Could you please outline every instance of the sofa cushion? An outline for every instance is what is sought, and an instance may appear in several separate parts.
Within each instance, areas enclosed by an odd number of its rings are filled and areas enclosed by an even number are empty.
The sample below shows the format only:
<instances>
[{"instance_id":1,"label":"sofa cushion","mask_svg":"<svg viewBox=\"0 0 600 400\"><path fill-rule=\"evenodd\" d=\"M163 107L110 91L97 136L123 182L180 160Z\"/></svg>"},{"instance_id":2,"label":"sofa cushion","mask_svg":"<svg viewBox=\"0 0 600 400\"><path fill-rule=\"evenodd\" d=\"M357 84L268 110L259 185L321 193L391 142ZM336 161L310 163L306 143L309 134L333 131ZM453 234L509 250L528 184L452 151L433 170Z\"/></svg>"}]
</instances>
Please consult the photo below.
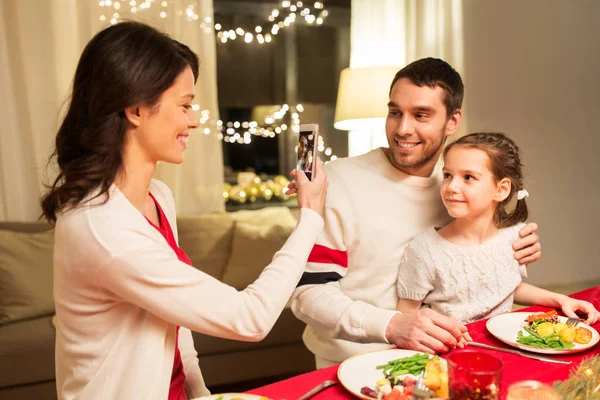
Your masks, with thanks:
<instances>
[{"instance_id":1,"label":"sofa cushion","mask_svg":"<svg viewBox=\"0 0 600 400\"><path fill-rule=\"evenodd\" d=\"M0 365L2 369L0 376L0 387L27 384L55 380L54 360L55 330L51 322L51 316L8 324L0 327Z\"/></svg>"},{"instance_id":2,"label":"sofa cushion","mask_svg":"<svg viewBox=\"0 0 600 400\"><path fill-rule=\"evenodd\" d=\"M231 254L223 278L223 282L236 288L242 290L255 281L266 266L271 262L274 255L284 244L296 225L296 221L289 211L275 214L259 223L247 222L235 222Z\"/></svg>"},{"instance_id":3,"label":"sofa cushion","mask_svg":"<svg viewBox=\"0 0 600 400\"><path fill-rule=\"evenodd\" d=\"M218 279L222 280L232 249L232 241L234 234L234 226L236 222L263 225L273 225L277 220L281 224L295 224L296 220L287 207L269 207L258 210L245 210L234 212L178 216L177 223L179 245L186 253L192 262L193 266Z\"/></svg>"},{"instance_id":4,"label":"sofa cushion","mask_svg":"<svg viewBox=\"0 0 600 400\"><path fill-rule=\"evenodd\" d=\"M228 259L231 248L231 244L233 233L234 222L232 217L227 213L216 213L212 214L208 214L178 217L177 221L178 237L179 245L189 257L194 267L201 270L218 279L222 278Z\"/></svg>"},{"instance_id":5,"label":"sofa cushion","mask_svg":"<svg viewBox=\"0 0 600 400\"><path fill-rule=\"evenodd\" d=\"M288 207L282 207L268 207L257 210L242 210L234 212L230 212L229 214L236 223L241 222L254 224L269 225L278 224L286 226L289 225L294 225L298 222Z\"/></svg>"},{"instance_id":6,"label":"sofa cushion","mask_svg":"<svg viewBox=\"0 0 600 400\"><path fill-rule=\"evenodd\" d=\"M53 291L52 281L53 277L53 261L52 257L53 245L53 230L36 233L26 233L4 230L0 230L0 294L0 324L17 321L29 318L50 315L54 312Z\"/></svg>"}]
</instances>

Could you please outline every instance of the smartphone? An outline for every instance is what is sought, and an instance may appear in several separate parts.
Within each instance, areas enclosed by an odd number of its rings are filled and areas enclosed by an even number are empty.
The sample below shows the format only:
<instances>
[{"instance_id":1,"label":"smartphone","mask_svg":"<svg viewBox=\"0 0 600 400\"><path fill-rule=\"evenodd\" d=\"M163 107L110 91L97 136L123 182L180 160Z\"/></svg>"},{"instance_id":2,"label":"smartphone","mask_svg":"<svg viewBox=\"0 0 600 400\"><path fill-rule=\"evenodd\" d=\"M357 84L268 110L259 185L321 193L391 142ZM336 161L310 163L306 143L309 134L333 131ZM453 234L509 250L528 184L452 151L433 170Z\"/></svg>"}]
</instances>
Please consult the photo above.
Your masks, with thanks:
<instances>
[{"instance_id":1,"label":"smartphone","mask_svg":"<svg viewBox=\"0 0 600 400\"><path fill-rule=\"evenodd\" d=\"M318 139L318 124L302 124L299 128L299 138L297 156L297 170L303 170L310 181L316 175L316 160L317 154L316 154Z\"/></svg>"}]
</instances>

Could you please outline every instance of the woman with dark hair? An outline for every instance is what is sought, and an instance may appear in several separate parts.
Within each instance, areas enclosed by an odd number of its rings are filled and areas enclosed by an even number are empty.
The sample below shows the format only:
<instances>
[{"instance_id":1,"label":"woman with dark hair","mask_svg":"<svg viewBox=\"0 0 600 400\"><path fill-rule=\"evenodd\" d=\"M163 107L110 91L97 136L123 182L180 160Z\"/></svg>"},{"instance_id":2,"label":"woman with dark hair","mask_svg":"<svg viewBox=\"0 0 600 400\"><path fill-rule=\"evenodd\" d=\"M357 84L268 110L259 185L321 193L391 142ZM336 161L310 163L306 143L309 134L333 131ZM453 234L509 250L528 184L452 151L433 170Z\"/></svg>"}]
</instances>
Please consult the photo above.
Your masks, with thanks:
<instances>
[{"instance_id":1,"label":"woman with dark hair","mask_svg":"<svg viewBox=\"0 0 600 400\"><path fill-rule=\"evenodd\" d=\"M101 31L86 45L77 67L69 109L56 137L55 157L59 168L58 176L42 200L43 216L55 226L54 271L54 293L57 317L56 362L56 382L59 399L185 399L208 394L199 367L190 330L225 338L252 341L262 340L273 326L299 280L312 247L323 226L322 219L327 183L323 173L310 183L302 172L292 172L301 212L298 226L258 279L246 289L239 292L191 266L189 259L178 246L174 201L167 186L151 178L158 162L182 163L190 131L199 125L191 107L198 70L198 58L189 48L147 25L125 21Z\"/></svg>"}]
</instances>

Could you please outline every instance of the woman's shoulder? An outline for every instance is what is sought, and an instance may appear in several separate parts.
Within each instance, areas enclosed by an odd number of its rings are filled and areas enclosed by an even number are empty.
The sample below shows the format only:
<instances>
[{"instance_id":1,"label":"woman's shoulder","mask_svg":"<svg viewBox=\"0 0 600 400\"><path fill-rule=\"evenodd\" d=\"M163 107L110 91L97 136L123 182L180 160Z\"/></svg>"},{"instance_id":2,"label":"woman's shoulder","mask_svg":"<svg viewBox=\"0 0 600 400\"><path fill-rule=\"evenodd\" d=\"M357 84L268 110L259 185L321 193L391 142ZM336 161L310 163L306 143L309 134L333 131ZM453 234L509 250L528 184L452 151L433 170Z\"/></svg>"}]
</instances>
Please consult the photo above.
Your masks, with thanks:
<instances>
[{"instance_id":1,"label":"woman's shoulder","mask_svg":"<svg viewBox=\"0 0 600 400\"><path fill-rule=\"evenodd\" d=\"M150 191L165 213L167 217L170 221L173 221L175 216L175 203L174 198L170 189L164 182L152 178L150 185Z\"/></svg>"},{"instance_id":2,"label":"woman's shoulder","mask_svg":"<svg viewBox=\"0 0 600 400\"><path fill-rule=\"evenodd\" d=\"M150 183L150 191L157 200L160 199L166 200L173 203L173 196L171 191L169 187L165 183L161 181L156 179L152 179Z\"/></svg>"},{"instance_id":3,"label":"woman's shoulder","mask_svg":"<svg viewBox=\"0 0 600 400\"><path fill-rule=\"evenodd\" d=\"M120 226L127 224L136 219L133 206L122 198L122 193L116 187L112 186L107 193L102 194L92 193L85 199L76 206L68 209L60 213L57 219L57 224L69 229L71 229L81 232L98 233L102 227L107 225Z\"/></svg>"},{"instance_id":4,"label":"woman's shoulder","mask_svg":"<svg viewBox=\"0 0 600 400\"><path fill-rule=\"evenodd\" d=\"M125 197L114 184L106 194L97 197L97 193L92 194L78 205L60 213L57 219L57 227L61 228L56 234L71 232L75 233L77 237L88 238L95 238L109 241L123 233L133 230L138 231L143 228L150 226L142 215ZM153 179L150 184L150 191L170 220L174 213L174 201L170 190L167 185L160 181Z\"/></svg>"}]
</instances>

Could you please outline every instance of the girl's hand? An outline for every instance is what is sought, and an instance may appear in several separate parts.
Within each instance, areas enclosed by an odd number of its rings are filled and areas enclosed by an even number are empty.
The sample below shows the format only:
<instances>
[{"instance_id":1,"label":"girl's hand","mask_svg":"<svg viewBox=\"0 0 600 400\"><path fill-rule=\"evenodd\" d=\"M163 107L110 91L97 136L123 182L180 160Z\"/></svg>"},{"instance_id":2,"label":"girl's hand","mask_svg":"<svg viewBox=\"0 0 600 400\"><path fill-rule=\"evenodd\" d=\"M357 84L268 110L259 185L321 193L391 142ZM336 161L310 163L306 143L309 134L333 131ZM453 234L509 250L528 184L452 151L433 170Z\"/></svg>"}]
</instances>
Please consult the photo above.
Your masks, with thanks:
<instances>
[{"instance_id":1,"label":"girl's hand","mask_svg":"<svg viewBox=\"0 0 600 400\"><path fill-rule=\"evenodd\" d=\"M589 325L595 324L600 318L600 313L594 306L594 305L586 301L578 300L565 296L564 300L560 303L562 310L567 317L578 318L576 311L579 311L587 315L587 319L583 321Z\"/></svg>"},{"instance_id":2,"label":"girl's hand","mask_svg":"<svg viewBox=\"0 0 600 400\"><path fill-rule=\"evenodd\" d=\"M316 211L320 216L324 218L324 209L328 183L325 171L324 164L319 157L316 157L316 174L313 173L313 179L311 182L302 170L292 170L290 173L294 179L288 186L287 195L297 193L298 195L297 201L300 208L306 207Z\"/></svg>"}]
</instances>

